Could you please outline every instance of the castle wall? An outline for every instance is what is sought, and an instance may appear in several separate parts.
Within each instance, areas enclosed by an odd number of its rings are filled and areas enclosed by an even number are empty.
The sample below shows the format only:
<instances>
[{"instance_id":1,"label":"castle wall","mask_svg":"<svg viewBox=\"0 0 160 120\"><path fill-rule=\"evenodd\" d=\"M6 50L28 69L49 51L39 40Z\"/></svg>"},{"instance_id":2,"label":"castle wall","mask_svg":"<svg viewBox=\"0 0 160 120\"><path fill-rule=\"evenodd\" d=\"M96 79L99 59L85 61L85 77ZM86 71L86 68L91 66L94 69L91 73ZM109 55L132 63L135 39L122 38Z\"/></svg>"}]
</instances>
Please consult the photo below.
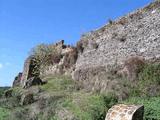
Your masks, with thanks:
<instances>
[{"instance_id":1,"label":"castle wall","mask_svg":"<svg viewBox=\"0 0 160 120\"><path fill-rule=\"evenodd\" d=\"M117 65L123 65L124 61L128 58L132 56L140 56L144 58L146 60L152 60L159 59L160 57L160 2L156 2L142 9L138 10L135 12L129 14L115 21L111 22L103 27L95 31L89 33L82 37L80 41L83 45L84 49L82 53L79 53L79 55L78 59L76 63L76 68L74 73L73 74L73 78L76 80L82 81L82 79L85 84L88 84L84 82L90 81L94 87L94 85L95 79L93 82L93 79L88 77L83 77L90 75L95 77L99 80L99 84L101 83L102 79L101 80L101 75L96 74L96 75L91 72L92 70L93 69L101 67L105 67L107 73L108 66ZM84 71L83 74L81 74L83 70ZM108 83L103 83L106 84Z\"/></svg>"}]
</instances>

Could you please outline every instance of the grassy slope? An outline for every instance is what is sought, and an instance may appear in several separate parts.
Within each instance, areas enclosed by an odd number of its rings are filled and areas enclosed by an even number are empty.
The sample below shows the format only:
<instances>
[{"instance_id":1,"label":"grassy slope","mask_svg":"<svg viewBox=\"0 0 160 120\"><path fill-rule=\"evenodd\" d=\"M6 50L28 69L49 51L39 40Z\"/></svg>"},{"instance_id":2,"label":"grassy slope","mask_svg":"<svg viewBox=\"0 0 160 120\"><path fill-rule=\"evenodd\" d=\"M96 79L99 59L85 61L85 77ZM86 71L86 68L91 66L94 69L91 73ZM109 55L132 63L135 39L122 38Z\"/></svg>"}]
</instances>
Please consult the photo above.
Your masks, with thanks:
<instances>
[{"instance_id":1,"label":"grassy slope","mask_svg":"<svg viewBox=\"0 0 160 120\"><path fill-rule=\"evenodd\" d=\"M104 96L92 93L89 93L85 91L81 90L76 90L75 84L70 78L65 76L60 76L62 77L51 77L46 79L48 79L48 83L40 88L51 93L51 94L64 96L63 97L58 103L59 108L61 108L65 109L74 116L75 119L82 120L103 120L105 116L107 108L106 109L106 104L108 104L111 102L104 99L105 98ZM108 99L110 99L109 96ZM107 102L109 103L106 103Z\"/></svg>"},{"instance_id":2,"label":"grassy slope","mask_svg":"<svg viewBox=\"0 0 160 120\"><path fill-rule=\"evenodd\" d=\"M47 93L50 97L47 98L47 102L46 100L41 103L46 105L42 108L42 112L35 116L35 119L40 120L60 120L64 119L87 120L104 120L107 111L109 107L110 107L118 101L115 98L110 95L106 97L106 96L94 93L88 92L84 90L79 90L78 86L73 81L70 77L66 76L47 76L49 77L45 78L49 82L43 86L39 86L42 92L43 93ZM32 108L34 104L29 105L25 106L21 106L19 105L16 97L23 92L25 91L20 88L14 88L13 91L13 97L9 98L4 101L0 101L0 120L10 119L14 119L19 120L23 118L24 120L30 117L28 110ZM7 119L6 116L10 116Z\"/></svg>"},{"instance_id":3,"label":"grassy slope","mask_svg":"<svg viewBox=\"0 0 160 120\"><path fill-rule=\"evenodd\" d=\"M69 77L65 76L48 76L44 79L48 80L48 83L42 86L39 86L43 92L49 94L50 98L46 101L45 102L45 106L43 112L42 112L36 116L36 119L41 120L60 120L64 119L85 120L104 120L106 112L110 107L118 102L116 98L112 94L110 95L105 95L94 93L88 92L84 90L83 89L79 90L79 86ZM143 68L139 74L138 81L138 82L135 87L130 87L130 94L128 99L124 101L119 101L119 103L134 104L142 104L145 106L145 110L144 119L147 120L160 120L160 93L158 90L156 93L148 94L148 88L152 88L149 86L156 85L153 89L156 89L156 87L160 86L159 77L160 79L160 64L154 64L152 65L147 65ZM27 106L19 106L17 102L16 104L16 99L13 97L4 102L0 100L0 120L5 120L6 116L10 113L11 113L15 112L17 116L16 115L14 119L19 120L22 118L25 120L29 115L25 116L30 108L32 108L32 104ZM24 91L20 88L16 88L13 90L16 97L18 94L20 94ZM131 85L133 83L126 83ZM151 97L150 95L154 96L155 97ZM44 101L42 101L43 105Z\"/></svg>"}]
</instances>

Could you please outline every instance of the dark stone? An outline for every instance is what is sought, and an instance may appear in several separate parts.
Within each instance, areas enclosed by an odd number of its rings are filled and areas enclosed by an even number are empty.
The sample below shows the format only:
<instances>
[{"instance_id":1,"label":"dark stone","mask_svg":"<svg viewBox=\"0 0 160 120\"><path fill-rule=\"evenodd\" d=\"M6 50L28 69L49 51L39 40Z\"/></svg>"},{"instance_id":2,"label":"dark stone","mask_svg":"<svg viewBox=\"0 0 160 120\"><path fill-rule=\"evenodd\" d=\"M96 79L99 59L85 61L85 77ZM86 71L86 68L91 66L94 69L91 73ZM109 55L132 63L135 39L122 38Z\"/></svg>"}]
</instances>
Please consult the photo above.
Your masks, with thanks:
<instances>
[{"instance_id":1,"label":"dark stone","mask_svg":"<svg viewBox=\"0 0 160 120\"><path fill-rule=\"evenodd\" d=\"M35 85L40 85L44 84L42 80L38 77L32 77L30 78L26 81L25 82L23 87L26 88L28 88Z\"/></svg>"},{"instance_id":2,"label":"dark stone","mask_svg":"<svg viewBox=\"0 0 160 120\"><path fill-rule=\"evenodd\" d=\"M13 82L12 88L13 87L17 87L21 85L22 73L20 72L15 78Z\"/></svg>"},{"instance_id":3,"label":"dark stone","mask_svg":"<svg viewBox=\"0 0 160 120\"><path fill-rule=\"evenodd\" d=\"M4 92L5 97L7 98L12 97L12 94L13 90L11 89L7 90Z\"/></svg>"},{"instance_id":4,"label":"dark stone","mask_svg":"<svg viewBox=\"0 0 160 120\"><path fill-rule=\"evenodd\" d=\"M133 115L132 120L143 120L144 112L144 106L140 106L142 107L139 107Z\"/></svg>"},{"instance_id":5,"label":"dark stone","mask_svg":"<svg viewBox=\"0 0 160 120\"><path fill-rule=\"evenodd\" d=\"M30 104L34 102L34 95L31 93L27 93L23 95L22 95L21 99L21 103L19 104L23 105L27 105Z\"/></svg>"}]
</instances>

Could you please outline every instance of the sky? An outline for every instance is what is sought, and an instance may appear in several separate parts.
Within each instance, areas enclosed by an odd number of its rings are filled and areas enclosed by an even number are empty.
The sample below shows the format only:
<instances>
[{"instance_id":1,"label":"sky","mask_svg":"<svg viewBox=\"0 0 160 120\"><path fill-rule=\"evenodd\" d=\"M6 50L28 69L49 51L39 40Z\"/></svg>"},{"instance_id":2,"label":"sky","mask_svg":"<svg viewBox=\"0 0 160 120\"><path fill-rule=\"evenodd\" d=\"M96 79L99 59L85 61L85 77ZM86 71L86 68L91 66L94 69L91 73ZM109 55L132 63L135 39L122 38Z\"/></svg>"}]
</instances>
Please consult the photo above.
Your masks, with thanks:
<instances>
[{"instance_id":1,"label":"sky","mask_svg":"<svg viewBox=\"0 0 160 120\"><path fill-rule=\"evenodd\" d=\"M107 23L108 19L114 20L126 14L144 6L151 2L153 0L0 0L0 86L11 86L15 76L23 70L23 65L25 60L29 54L31 49L38 44L43 43L54 43L60 40L65 40L65 43L73 45L79 40L81 35L92 30L99 28Z\"/></svg>"}]
</instances>

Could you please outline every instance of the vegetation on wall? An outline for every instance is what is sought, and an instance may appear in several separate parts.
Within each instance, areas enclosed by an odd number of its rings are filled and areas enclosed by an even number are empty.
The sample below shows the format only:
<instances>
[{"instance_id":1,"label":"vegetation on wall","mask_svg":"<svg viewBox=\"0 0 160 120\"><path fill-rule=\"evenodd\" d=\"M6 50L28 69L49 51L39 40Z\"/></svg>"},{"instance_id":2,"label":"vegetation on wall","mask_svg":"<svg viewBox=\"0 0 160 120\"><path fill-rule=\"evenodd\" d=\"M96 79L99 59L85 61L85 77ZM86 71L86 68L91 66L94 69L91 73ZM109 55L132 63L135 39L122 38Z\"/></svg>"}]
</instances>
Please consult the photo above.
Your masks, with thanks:
<instances>
[{"instance_id":1,"label":"vegetation on wall","mask_svg":"<svg viewBox=\"0 0 160 120\"><path fill-rule=\"evenodd\" d=\"M61 57L60 52L59 50L58 52L55 46L55 45L39 44L41 45L38 45L32 49L31 54L31 56L32 54L41 66L42 64L45 65L51 64L58 63Z\"/></svg>"}]
</instances>

